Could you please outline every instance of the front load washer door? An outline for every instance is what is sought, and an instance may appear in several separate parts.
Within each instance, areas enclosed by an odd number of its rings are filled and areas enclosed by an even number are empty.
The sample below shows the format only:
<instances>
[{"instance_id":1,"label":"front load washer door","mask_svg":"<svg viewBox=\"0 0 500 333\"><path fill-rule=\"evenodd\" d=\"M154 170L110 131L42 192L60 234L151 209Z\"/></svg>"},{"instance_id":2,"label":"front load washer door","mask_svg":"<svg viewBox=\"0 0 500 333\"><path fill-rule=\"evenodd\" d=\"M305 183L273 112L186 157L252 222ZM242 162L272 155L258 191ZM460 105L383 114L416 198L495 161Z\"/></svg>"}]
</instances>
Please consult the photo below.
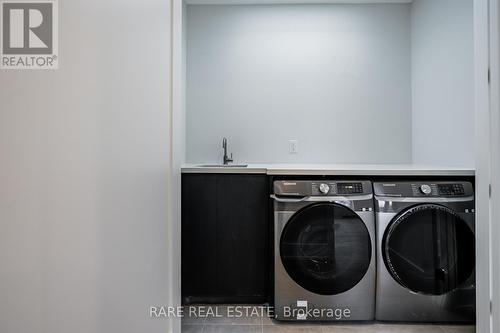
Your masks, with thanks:
<instances>
[{"instance_id":1,"label":"front load washer door","mask_svg":"<svg viewBox=\"0 0 500 333\"><path fill-rule=\"evenodd\" d=\"M412 207L396 217L386 229L382 244L382 253L385 264L392 277L402 286L416 293L428 295L443 295L463 285L473 274L475 265L475 239L473 231L464 220L447 207L433 204L423 204Z\"/></svg>"},{"instance_id":2,"label":"front load washer door","mask_svg":"<svg viewBox=\"0 0 500 333\"><path fill-rule=\"evenodd\" d=\"M369 232L364 223L358 215L350 209L342 205L334 203L317 203L303 208L293 215L285 226L280 239L280 254L283 265L289 276L301 287L311 292L322 295L333 295L342 293L352 288L359 283L369 268L371 257L371 241Z\"/></svg>"}]
</instances>

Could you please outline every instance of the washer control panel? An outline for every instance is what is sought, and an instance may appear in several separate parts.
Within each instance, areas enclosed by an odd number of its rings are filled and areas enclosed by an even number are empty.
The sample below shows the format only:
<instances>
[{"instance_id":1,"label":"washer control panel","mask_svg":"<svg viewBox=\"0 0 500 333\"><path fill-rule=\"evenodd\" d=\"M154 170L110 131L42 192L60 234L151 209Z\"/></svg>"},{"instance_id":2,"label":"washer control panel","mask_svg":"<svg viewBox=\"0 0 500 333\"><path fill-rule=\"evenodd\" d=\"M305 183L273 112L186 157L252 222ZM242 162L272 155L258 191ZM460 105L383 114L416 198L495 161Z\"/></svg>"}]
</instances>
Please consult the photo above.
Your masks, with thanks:
<instances>
[{"instance_id":1,"label":"washer control panel","mask_svg":"<svg viewBox=\"0 0 500 333\"><path fill-rule=\"evenodd\" d=\"M374 189L375 195L383 196L406 197L446 197L469 196L473 196L473 185L469 182L398 182L392 183L386 182L388 183L374 183Z\"/></svg>"},{"instance_id":2,"label":"washer control panel","mask_svg":"<svg viewBox=\"0 0 500 333\"><path fill-rule=\"evenodd\" d=\"M274 193L278 195L301 196L351 196L367 194L372 194L372 184L368 181L335 181L324 180L320 181L274 181Z\"/></svg>"},{"instance_id":3,"label":"washer control panel","mask_svg":"<svg viewBox=\"0 0 500 333\"><path fill-rule=\"evenodd\" d=\"M315 196L320 195L359 195L364 193L363 183L361 182L311 182L311 195Z\"/></svg>"}]
</instances>

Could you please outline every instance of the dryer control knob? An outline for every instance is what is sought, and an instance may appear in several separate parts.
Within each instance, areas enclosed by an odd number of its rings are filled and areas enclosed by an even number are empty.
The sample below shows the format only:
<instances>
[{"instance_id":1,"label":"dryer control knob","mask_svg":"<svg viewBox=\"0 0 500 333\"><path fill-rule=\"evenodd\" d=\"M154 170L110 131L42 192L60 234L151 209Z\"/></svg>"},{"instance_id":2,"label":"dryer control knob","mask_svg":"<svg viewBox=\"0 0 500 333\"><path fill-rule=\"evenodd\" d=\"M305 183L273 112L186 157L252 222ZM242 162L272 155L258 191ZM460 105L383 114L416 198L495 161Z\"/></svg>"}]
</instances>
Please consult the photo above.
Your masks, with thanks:
<instances>
[{"instance_id":1,"label":"dryer control knob","mask_svg":"<svg viewBox=\"0 0 500 333\"><path fill-rule=\"evenodd\" d=\"M420 191L425 195L430 195L432 193L432 189L429 185L425 184L424 184L420 186Z\"/></svg>"},{"instance_id":2,"label":"dryer control knob","mask_svg":"<svg viewBox=\"0 0 500 333\"><path fill-rule=\"evenodd\" d=\"M321 183L319 186L319 191L323 194L325 195L329 193L330 189L329 185L325 184L326 183Z\"/></svg>"}]
</instances>

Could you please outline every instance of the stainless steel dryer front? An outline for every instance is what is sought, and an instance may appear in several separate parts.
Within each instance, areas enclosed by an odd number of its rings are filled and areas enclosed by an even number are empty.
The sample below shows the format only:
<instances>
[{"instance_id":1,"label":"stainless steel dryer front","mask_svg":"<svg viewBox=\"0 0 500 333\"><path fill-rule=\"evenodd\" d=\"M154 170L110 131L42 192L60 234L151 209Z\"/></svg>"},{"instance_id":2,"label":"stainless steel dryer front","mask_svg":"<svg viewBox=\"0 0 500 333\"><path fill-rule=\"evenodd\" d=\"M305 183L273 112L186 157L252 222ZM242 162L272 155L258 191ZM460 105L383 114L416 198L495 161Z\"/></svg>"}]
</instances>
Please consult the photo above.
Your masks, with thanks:
<instances>
[{"instance_id":1,"label":"stainless steel dryer front","mask_svg":"<svg viewBox=\"0 0 500 333\"><path fill-rule=\"evenodd\" d=\"M368 181L287 181L274 181L274 198L275 244L275 290L274 294L275 318L279 320L364 321L374 320L375 276L375 233L372 184Z\"/></svg>"},{"instance_id":2,"label":"stainless steel dryer front","mask_svg":"<svg viewBox=\"0 0 500 333\"><path fill-rule=\"evenodd\" d=\"M474 223L474 191L471 183L463 181L432 181L426 182L417 181L413 182L378 182L374 183L377 230L377 280L376 319L384 321L429 322L462 322L473 323L475 319L475 246Z\"/></svg>"}]
</instances>

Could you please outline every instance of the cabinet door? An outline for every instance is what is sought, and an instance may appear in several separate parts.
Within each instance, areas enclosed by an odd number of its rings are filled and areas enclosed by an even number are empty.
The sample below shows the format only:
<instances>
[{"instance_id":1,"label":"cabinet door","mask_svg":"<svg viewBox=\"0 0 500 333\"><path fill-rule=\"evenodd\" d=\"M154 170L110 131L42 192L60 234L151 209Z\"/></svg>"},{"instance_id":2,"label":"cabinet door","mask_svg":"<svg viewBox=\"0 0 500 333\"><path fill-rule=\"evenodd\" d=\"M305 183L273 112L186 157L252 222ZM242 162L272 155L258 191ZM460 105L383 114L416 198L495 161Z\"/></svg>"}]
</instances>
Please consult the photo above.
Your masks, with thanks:
<instances>
[{"instance_id":1,"label":"cabinet door","mask_svg":"<svg viewBox=\"0 0 500 333\"><path fill-rule=\"evenodd\" d=\"M182 293L184 301L189 302L189 297L213 295L217 294L216 285L216 185L216 175L196 174L186 174L182 176L182 255Z\"/></svg>"},{"instance_id":2,"label":"cabinet door","mask_svg":"<svg viewBox=\"0 0 500 333\"><path fill-rule=\"evenodd\" d=\"M217 289L221 295L236 297L248 297L248 299L265 296L268 276L267 257L268 242L267 209L268 202L267 177L263 175L219 175L217 180Z\"/></svg>"}]
</instances>

